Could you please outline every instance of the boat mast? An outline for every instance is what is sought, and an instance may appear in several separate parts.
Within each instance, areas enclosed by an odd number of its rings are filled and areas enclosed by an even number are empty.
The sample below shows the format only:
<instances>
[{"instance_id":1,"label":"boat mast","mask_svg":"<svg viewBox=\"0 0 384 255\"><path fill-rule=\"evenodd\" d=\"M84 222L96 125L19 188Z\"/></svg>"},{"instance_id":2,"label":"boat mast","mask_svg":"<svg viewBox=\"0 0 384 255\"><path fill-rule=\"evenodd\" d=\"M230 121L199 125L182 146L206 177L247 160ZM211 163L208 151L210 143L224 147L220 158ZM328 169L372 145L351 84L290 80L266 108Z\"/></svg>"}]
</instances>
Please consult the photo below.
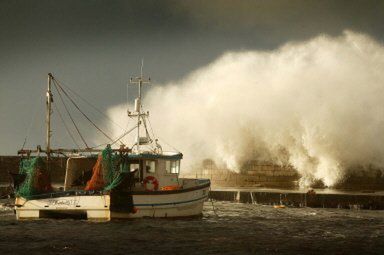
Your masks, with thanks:
<instances>
[{"instance_id":1,"label":"boat mast","mask_svg":"<svg viewBox=\"0 0 384 255\"><path fill-rule=\"evenodd\" d=\"M130 83L139 85L138 86L138 96L135 100L135 113L133 113L133 114L129 112L129 116L137 116L137 137L136 146L137 152L139 155L140 151L140 130L141 120L142 118L144 122L144 117L148 115L148 113L141 112L141 91L142 85L146 83L150 83L150 78L146 79L143 76L143 62L142 60L141 68L141 72L140 77L132 78L130 79Z\"/></svg>"},{"instance_id":2,"label":"boat mast","mask_svg":"<svg viewBox=\"0 0 384 255\"><path fill-rule=\"evenodd\" d=\"M53 102L51 90L51 84L53 77L51 73L49 73L48 76L48 86L46 95L47 99L46 104L47 108L46 115L46 149L47 161L51 160L50 159L51 147L50 148L51 129L51 114L52 112L51 107L51 103Z\"/></svg>"},{"instance_id":3,"label":"boat mast","mask_svg":"<svg viewBox=\"0 0 384 255\"><path fill-rule=\"evenodd\" d=\"M138 91L138 97L137 101L138 101L136 105L138 106L136 108L138 113L137 124L137 149L138 155L140 152L140 121L141 115L140 117L141 111L141 93L142 79L142 75L139 80Z\"/></svg>"}]
</instances>

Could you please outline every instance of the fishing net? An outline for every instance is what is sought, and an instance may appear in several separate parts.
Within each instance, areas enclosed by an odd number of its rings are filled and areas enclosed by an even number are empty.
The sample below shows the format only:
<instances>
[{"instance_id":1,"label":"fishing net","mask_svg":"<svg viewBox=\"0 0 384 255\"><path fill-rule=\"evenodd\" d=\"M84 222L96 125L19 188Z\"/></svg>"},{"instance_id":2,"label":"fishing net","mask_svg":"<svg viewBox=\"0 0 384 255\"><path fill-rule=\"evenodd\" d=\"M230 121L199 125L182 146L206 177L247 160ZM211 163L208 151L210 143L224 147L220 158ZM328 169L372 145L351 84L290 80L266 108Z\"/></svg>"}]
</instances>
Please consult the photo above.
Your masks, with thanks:
<instances>
[{"instance_id":1,"label":"fishing net","mask_svg":"<svg viewBox=\"0 0 384 255\"><path fill-rule=\"evenodd\" d=\"M92 173L93 173L91 178L87 183L85 190L101 190L104 186L105 184L103 176L102 167L102 155L99 155L96 163L93 168Z\"/></svg>"},{"instance_id":2,"label":"fishing net","mask_svg":"<svg viewBox=\"0 0 384 255\"><path fill-rule=\"evenodd\" d=\"M128 177L129 171L128 164L124 161L122 161L120 165L120 168L115 175L109 184L104 187L104 190L111 190L117 187Z\"/></svg>"},{"instance_id":3,"label":"fishing net","mask_svg":"<svg viewBox=\"0 0 384 255\"><path fill-rule=\"evenodd\" d=\"M25 176L24 181L18 186L16 191L16 195L28 198L34 195L50 192L52 191L52 188L50 180L49 173L47 169L47 165L41 157L34 157L36 158L22 159L20 162L19 174Z\"/></svg>"},{"instance_id":4,"label":"fishing net","mask_svg":"<svg viewBox=\"0 0 384 255\"><path fill-rule=\"evenodd\" d=\"M87 183L85 190L92 190L96 191L105 190L111 190L119 186L125 178L127 172L129 174L128 165L122 157L113 152L109 144L98 157L97 161L93 168L92 177ZM24 176L24 180L16 189L16 194L25 198L28 198L35 195L52 192L52 188L46 162L40 157L34 157L36 158L22 159L20 163L19 175Z\"/></svg>"},{"instance_id":5,"label":"fishing net","mask_svg":"<svg viewBox=\"0 0 384 255\"><path fill-rule=\"evenodd\" d=\"M129 172L127 164L121 161L122 158L115 154L113 152L109 144L102 152L99 156L97 161L93 168L93 173L91 179L87 183L85 190L97 190L95 191L104 190L111 190L120 185L125 178L123 173Z\"/></svg>"}]
</instances>

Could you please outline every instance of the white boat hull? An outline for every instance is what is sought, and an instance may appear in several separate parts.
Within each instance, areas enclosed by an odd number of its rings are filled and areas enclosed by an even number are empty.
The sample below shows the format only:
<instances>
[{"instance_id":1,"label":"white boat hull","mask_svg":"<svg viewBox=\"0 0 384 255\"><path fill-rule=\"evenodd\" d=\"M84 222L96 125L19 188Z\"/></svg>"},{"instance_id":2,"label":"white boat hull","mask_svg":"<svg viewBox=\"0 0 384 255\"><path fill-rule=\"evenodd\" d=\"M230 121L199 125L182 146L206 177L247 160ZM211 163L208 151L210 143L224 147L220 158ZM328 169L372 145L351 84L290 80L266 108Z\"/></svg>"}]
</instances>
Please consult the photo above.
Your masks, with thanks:
<instances>
[{"instance_id":1,"label":"white boat hull","mask_svg":"<svg viewBox=\"0 0 384 255\"><path fill-rule=\"evenodd\" d=\"M32 219L49 217L56 214L72 216L80 215L90 220L98 220L107 221L112 219L125 218L162 217L189 217L201 215L203 208L203 202L208 198L209 186L204 185L200 188L191 189L183 191L173 192L152 192L152 194L136 194L132 193L133 207L133 211L119 210L114 210L111 204L111 194L76 194L72 195L68 192L60 196L27 200L21 197L16 198L16 205L15 209L17 219Z\"/></svg>"}]
</instances>

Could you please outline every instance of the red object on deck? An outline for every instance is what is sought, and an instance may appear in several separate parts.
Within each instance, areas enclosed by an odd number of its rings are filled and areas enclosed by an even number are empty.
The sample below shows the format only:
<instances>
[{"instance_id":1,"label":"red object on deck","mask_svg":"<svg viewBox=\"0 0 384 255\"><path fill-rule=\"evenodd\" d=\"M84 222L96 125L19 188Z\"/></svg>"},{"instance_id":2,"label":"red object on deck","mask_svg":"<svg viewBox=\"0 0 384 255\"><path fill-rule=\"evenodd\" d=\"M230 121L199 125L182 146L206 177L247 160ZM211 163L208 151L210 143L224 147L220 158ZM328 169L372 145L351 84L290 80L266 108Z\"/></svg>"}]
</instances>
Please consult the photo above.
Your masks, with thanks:
<instances>
[{"instance_id":1,"label":"red object on deck","mask_svg":"<svg viewBox=\"0 0 384 255\"><path fill-rule=\"evenodd\" d=\"M93 174L91 178L87 183L86 187L85 188L86 191L91 190L99 190L103 189L105 184L104 181L102 167L102 155L99 155L96 163L93 168Z\"/></svg>"},{"instance_id":2,"label":"red object on deck","mask_svg":"<svg viewBox=\"0 0 384 255\"><path fill-rule=\"evenodd\" d=\"M144 182L143 180L145 190L150 191L154 191L158 190L159 186L159 183L157 179L153 176L147 176L144 180ZM148 184L152 184L153 185L153 189L148 188L147 186Z\"/></svg>"}]
</instances>

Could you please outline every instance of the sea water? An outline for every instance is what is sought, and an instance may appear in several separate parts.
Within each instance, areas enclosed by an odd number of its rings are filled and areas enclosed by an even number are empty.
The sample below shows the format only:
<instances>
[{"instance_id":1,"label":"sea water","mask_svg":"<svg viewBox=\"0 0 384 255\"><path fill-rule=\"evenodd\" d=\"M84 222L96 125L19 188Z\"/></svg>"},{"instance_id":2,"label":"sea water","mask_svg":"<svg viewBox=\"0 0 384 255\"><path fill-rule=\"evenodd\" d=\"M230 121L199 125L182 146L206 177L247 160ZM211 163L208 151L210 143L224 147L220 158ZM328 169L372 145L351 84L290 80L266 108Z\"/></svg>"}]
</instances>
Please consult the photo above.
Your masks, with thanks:
<instances>
[{"instance_id":1,"label":"sea water","mask_svg":"<svg viewBox=\"0 0 384 255\"><path fill-rule=\"evenodd\" d=\"M3 210L0 214L0 254L183 254L384 254L384 211L333 209L291 208L278 209L268 206L227 202L206 202L202 217L183 219L151 219L117 220L109 222L91 222L83 220L61 219L43 219L31 221L16 221L13 212L9 210Z\"/></svg>"}]
</instances>

